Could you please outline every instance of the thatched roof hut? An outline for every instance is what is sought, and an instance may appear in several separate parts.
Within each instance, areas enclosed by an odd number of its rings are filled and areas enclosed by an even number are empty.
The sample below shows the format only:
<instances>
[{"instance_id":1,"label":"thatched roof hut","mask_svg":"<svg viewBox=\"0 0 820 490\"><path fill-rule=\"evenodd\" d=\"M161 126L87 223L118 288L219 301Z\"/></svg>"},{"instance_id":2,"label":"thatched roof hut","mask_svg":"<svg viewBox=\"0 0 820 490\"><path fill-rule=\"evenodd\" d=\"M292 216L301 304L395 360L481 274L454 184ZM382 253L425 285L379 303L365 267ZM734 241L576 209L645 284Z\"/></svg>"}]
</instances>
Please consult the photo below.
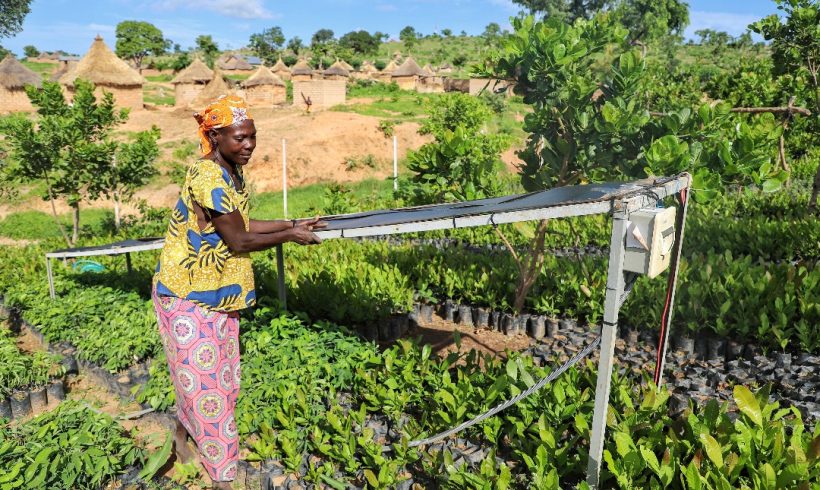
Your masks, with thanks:
<instances>
[{"instance_id":1,"label":"thatched roof hut","mask_svg":"<svg viewBox=\"0 0 820 490\"><path fill-rule=\"evenodd\" d=\"M290 69L283 61L280 56L276 63L271 67L271 71L276 75L283 80L289 80L292 74Z\"/></svg>"},{"instance_id":2,"label":"thatched roof hut","mask_svg":"<svg viewBox=\"0 0 820 490\"><path fill-rule=\"evenodd\" d=\"M323 71L323 78L331 80L347 80L350 76L350 70L349 70L343 66L342 62L338 60L327 69Z\"/></svg>"},{"instance_id":3,"label":"thatched roof hut","mask_svg":"<svg viewBox=\"0 0 820 490\"><path fill-rule=\"evenodd\" d=\"M442 74L448 74L453 72L453 66L448 63L444 63L444 64L440 66L438 72Z\"/></svg>"},{"instance_id":4,"label":"thatched roof hut","mask_svg":"<svg viewBox=\"0 0 820 490\"><path fill-rule=\"evenodd\" d=\"M230 87L218 67L213 72L214 77L199 93L196 98L189 104L196 109L201 109L222 95L228 95L233 93L233 91Z\"/></svg>"},{"instance_id":5,"label":"thatched roof hut","mask_svg":"<svg viewBox=\"0 0 820 490\"><path fill-rule=\"evenodd\" d=\"M436 76L435 70L432 67L429 63L423 67L422 70L423 76L430 77Z\"/></svg>"},{"instance_id":6,"label":"thatched roof hut","mask_svg":"<svg viewBox=\"0 0 820 490\"><path fill-rule=\"evenodd\" d=\"M400 88L408 90L415 90L419 79L424 73L420 66L415 61L412 57L408 57L402 65L395 69L392 73L392 81L398 84Z\"/></svg>"},{"instance_id":7,"label":"thatched roof hut","mask_svg":"<svg viewBox=\"0 0 820 490\"><path fill-rule=\"evenodd\" d=\"M307 62L303 59L299 59L295 65L291 69L291 73L292 79L296 81L301 80L310 80L313 72L313 70Z\"/></svg>"},{"instance_id":8,"label":"thatched roof hut","mask_svg":"<svg viewBox=\"0 0 820 490\"><path fill-rule=\"evenodd\" d=\"M254 70L253 66L244 59L238 56L234 55L229 55L217 62L217 66L221 69L225 71L245 71Z\"/></svg>"},{"instance_id":9,"label":"thatched roof hut","mask_svg":"<svg viewBox=\"0 0 820 490\"><path fill-rule=\"evenodd\" d=\"M249 78L240 84L245 90L245 98L249 105L254 106L266 106L281 105L286 103L286 86L285 82L265 66L260 66Z\"/></svg>"},{"instance_id":10,"label":"thatched roof hut","mask_svg":"<svg viewBox=\"0 0 820 490\"><path fill-rule=\"evenodd\" d=\"M78 78L94 83L98 90L104 90L112 93L118 106L140 109L143 107L142 93L143 77L134 69L118 57L110 50L101 37L97 36L86 54L74 67L70 69L59 79L59 83L66 87L70 96L73 92L74 83Z\"/></svg>"},{"instance_id":11,"label":"thatched roof hut","mask_svg":"<svg viewBox=\"0 0 820 490\"><path fill-rule=\"evenodd\" d=\"M203 62L197 57L170 82L174 85L175 95L175 105L179 107L187 107L192 101L196 99L208 83L214 79L214 72Z\"/></svg>"},{"instance_id":12,"label":"thatched roof hut","mask_svg":"<svg viewBox=\"0 0 820 490\"><path fill-rule=\"evenodd\" d=\"M355 71L355 68L344 60L342 59L337 59L337 63L339 64L345 69L349 72L351 72Z\"/></svg>"},{"instance_id":13,"label":"thatched roof hut","mask_svg":"<svg viewBox=\"0 0 820 490\"><path fill-rule=\"evenodd\" d=\"M9 54L0 63L0 112L28 111L33 109L29 99L25 91L25 87L31 85L31 86L40 87L42 83L41 78L34 72L23 65L13 55Z\"/></svg>"}]
</instances>

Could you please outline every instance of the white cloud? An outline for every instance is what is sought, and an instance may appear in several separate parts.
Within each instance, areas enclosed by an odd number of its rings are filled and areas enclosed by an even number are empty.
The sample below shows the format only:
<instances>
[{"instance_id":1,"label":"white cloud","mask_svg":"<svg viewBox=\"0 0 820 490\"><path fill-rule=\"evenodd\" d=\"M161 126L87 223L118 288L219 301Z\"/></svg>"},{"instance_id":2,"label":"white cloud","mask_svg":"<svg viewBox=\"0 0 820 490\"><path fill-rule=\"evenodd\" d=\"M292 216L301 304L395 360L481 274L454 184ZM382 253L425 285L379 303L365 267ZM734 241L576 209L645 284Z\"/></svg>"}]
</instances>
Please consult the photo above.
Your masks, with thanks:
<instances>
[{"instance_id":1,"label":"white cloud","mask_svg":"<svg viewBox=\"0 0 820 490\"><path fill-rule=\"evenodd\" d=\"M516 13L522 9L519 5L517 5L511 0L488 0L490 4L504 8L512 13Z\"/></svg>"},{"instance_id":2,"label":"white cloud","mask_svg":"<svg viewBox=\"0 0 820 490\"><path fill-rule=\"evenodd\" d=\"M261 0L167 0L152 3L154 7L161 10L173 10L177 8L183 8L193 10L198 10L202 9L212 11L226 16L245 19L268 19L280 17L266 9Z\"/></svg>"},{"instance_id":3,"label":"white cloud","mask_svg":"<svg viewBox=\"0 0 820 490\"><path fill-rule=\"evenodd\" d=\"M720 12L700 11L694 10L690 12L690 24L684 32L685 38L695 38L695 31L703 29L711 29L719 31L724 31L733 36L737 36L745 32L750 24L760 19L761 15L743 14L724 12Z\"/></svg>"}]
</instances>

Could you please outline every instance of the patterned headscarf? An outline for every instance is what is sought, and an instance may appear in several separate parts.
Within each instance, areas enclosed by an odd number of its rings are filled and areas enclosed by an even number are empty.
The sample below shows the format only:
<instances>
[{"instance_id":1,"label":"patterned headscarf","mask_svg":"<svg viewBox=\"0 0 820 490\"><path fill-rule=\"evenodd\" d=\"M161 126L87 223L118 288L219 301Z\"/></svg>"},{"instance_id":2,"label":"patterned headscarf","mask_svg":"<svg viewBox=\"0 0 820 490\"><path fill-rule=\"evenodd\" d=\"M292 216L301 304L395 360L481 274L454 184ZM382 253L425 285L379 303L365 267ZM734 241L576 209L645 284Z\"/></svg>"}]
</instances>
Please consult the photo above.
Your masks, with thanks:
<instances>
[{"instance_id":1,"label":"patterned headscarf","mask_svg":"<svg viewBox=\"0 0 820 490\"><path fill-rule=\"evenodd\" d=\"M248 107L244 99L235 95L223 95L210 104L201 112L195 113L194 117L200 125L198 131L200 142L200 148L203 155L206 155L212 151L211 143L208 137L208 131L212 129L219 129L253 119L248 111Z\"/></svg>"}]
</instances>

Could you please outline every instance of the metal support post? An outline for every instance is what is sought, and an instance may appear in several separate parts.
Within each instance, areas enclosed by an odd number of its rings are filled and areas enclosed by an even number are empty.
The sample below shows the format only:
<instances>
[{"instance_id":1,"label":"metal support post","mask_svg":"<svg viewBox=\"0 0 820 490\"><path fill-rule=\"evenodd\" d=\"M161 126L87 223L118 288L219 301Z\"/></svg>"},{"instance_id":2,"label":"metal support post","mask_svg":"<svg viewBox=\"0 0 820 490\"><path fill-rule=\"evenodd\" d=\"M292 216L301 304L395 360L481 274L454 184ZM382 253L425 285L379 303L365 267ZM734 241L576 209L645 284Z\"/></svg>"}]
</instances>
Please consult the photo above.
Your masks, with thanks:
<instances>
[{"instance_id":1,"label":"metal support post","mask_svg":"<svg viewBox=\"0 0 820 490\"><path fill-rule=\"evenodd\" d=\"M287 161L286 144L286 140L282 138L282 178L283 200L283 215L286 220L288 216L287 182Z\"/></svg>"},{"instance_id":2,"label":"metal support post","mask_svg":"<svg viewBox=\"0 0 820 490\"><path fill-rule=\"evenodd\" d=\"M125 253L126 263L128 273L131 273L132 271L132 263L131 259L130 252L126 252L128 253Z\"/></svg>"},{"instance_id":3,"label":"metal support post","mask_svg":"<svg viewBox=\"0 0 820 490\"><path fill-rule=\"evenodd\" d=\"M50 298L53 300L56 296L55 292L53 276L51 264L51 259L47 257L46 260L47 274L48 278Z\"/></svg>"},{"instance_id":4,"label":"metal support post","mask_svg":"<svg viewBox=\"0 0 820 490\"><path fill-rule=\"evenodd\" d=\"M397 142L397 138L395 135L393 138L393 187L395 192L398 188L398 161Z\"/></svg>"},{"instance_id":5,"label":"metal support post","mask_svg":"<svg viewBox=\"0 0 820 490\"><path fill-rule=\"evenodd\" d=\"M613 215L613 220L602 331L592 427L587 473L587 482L593 490L598 488L602 457L613 366L615 342L617 338L617 324L621 298L623 294L625 282L623 267L625 248L625 241L629 212L627 203L623 201L615 202L616 210Z\"/></svg>"},{"instance_id":6,"label":"metal support post","mask_svg":"<svg viewBox=\"0 0 820 490\"><path fill-rule=\"evenodd\" d=\"M287 309L287 298L285 282L285 273L283 249L283 244L276 245L278 284L279 299L283 309Z\"/></svg>"}]
</instances>

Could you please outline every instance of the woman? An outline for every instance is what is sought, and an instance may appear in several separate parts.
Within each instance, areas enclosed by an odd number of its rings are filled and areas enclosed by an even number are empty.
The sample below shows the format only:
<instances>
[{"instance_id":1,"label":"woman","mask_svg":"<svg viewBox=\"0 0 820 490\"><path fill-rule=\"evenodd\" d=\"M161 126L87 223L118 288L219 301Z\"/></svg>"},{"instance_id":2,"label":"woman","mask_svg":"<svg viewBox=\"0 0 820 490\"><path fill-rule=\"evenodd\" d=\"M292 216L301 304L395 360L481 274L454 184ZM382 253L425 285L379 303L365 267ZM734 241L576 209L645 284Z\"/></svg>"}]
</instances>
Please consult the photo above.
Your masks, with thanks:
<instances>
[{"instance_id":1,"label":"woman","mask_svg":"<svg viewBox=\"0 0 820 490\"><path fill-rule=\"evenodd\" d=\"M202 158L190 166L178 202L173 211L164 246L153 282L153 299L177 401L176 454L181 461L188 461L193 455L185 442L188 434L196 443L204 466L217 489L228 489L235 476L238 457L238 441L234 411L239 390L240 370L238 336L238 311L255 305L254 280L249 252L263 250L285 242L294 242L302 245L317 244L322 241L311 231L325 225L317 220L263 221L249 219L248 198L242 168L250 159L256 145L256 128L243 99L235 96L222 96L195 117L198 122Z\"/></svg>"}]
</instances>

